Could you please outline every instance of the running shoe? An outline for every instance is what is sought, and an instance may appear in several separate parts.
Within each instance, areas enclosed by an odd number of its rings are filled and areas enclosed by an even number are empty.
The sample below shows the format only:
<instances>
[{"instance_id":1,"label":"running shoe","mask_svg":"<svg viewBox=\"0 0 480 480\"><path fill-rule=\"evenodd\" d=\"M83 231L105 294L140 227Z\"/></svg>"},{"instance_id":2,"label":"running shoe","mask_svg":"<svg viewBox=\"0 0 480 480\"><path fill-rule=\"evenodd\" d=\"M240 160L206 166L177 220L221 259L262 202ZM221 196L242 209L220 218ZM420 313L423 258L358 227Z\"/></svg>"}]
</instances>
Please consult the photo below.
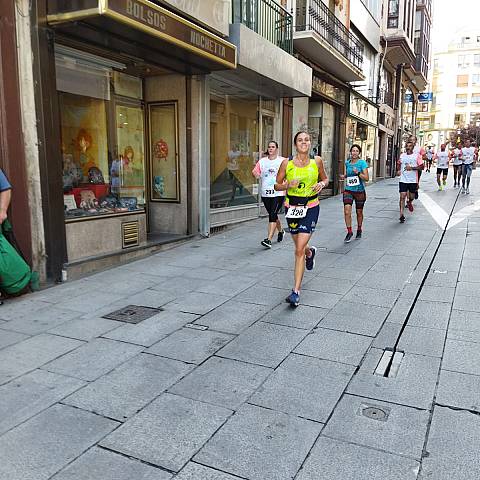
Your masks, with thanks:
<instances>
[{"instance_id":1,"label":"running shoe","mask_svg":"<svg viewBox=\"0 0 480 480\"><path fill-rule=\"evenodd\" d=\"M344 239L344 243L348 243L352 240L353 236L353 233L348 232L345 237Z\"/></svg>"},{"instance_id":2,"label":"running shoe","mask_svg":"<svg viewBox=\"0 0 480 480\"><path fill-rule=\"evenodd\" d=\"M407 201L407 207L410 212L413 212L414 210L414 209L412 201Z\"/></svg>"},{"instance_id":3,"label":"running shoe","mask_svg":"<svg viewBox=\"0 0 480 480\"><path fill-rule=\"evenodd\" d=\"M298 293L292 290L291 294L284 300L292 306L292 307L296 307L299 305L299 301L300 297Z\"/></svg>"},{"instance_id":4,"label":"running shoe","mask_svg":"<svg viewBox=\"0 0 480 480\"><path fill-rule=\"evenodd\" d=\"M442 191L443 189L443 185L439 185L438 187L438 191Z\"/></svg>"},{"instance_id":5,"label":"running shoe","mask_svg":"<svg viewBox=\"0 0 480 480\"><path fill-rule=\"evenodd\" d=\"M399 219L400 223L404 223L405 221L405 217L403 214Z\"/></svg>"},{"instance_id":6,"label":"running shoe","mask_svg":"<svg viewBox=\"0 0 480 480\"><path fill-rule=\"evenodd\" d=\"M446 180L443 180L443 186L446 186L447 183Z\"/></svg>"},{"instance_id":7,"label":"running shoe","mask_svg":"<svg viewBox=\"0 0 480 480\"><path fill-rule=\"evenodd\" d=\"M279 243L283 241L285 233L285 231L283 230L279 232L278 233L277 238L277 242Z\"/></svg>"},{"instance_id":8,"label":"running shoe","mask_svg":"<svg viewBox=\"0 0 480 480\"><path fill-rule=\"evenodd\" d=\"M357 231L356 236L355 238L357 239L361 239L362 237L362 231Z\"/></svg>"},{"instance_id":9,"label":"running shoe","mask_svg":"<svg viewBox=\"0 0 480 480\"><path fill-rule=\"evenodd\" d=\"M454 182L454 187L452 188L457 188L457 184L455 183Z\"/></svg>"},{"instance_id":10,"label":"running shoe","mask_svg":"<svg viewBox=\"0 0 480 480\"><path fill-rule=\"evenodd\" d=\"M272 244L270 240L267 238L265 238L265 239L261 241L261 245L265 247L270 249L271 247L272 249Z\"/></svg>"},{"instance_id":11,"label":"running shoe","mask_svg":"<svg viewBox=\"0 0 480 480\"><path fill-rule=\"evenodd\" d=\"M316 247L312 246L310 247L311 255L311 256L305 258L306 269L308 270L312 270L314 268L315 264L315 260L314 260L316 253Z\"/></svg>"},{"instance_id":12,"label":"running shoe","mask_svg":"<svg viewBox=\"0 0 480 480\"><path fill-rule=\"evenodd\" d=\"M465 193L465 188L463 187L461 187L460 193L463 194Z\"/></svg>"},{"instance_id":13,"label":"running shoe","mask_svg":"<svg viewBox=\"0 0 480 480\"><path fill-rule=\"evenodd\" d=\"M470 192L468 186L466 189L466 194L469 194Z\"/></svg>"}]
</instances>

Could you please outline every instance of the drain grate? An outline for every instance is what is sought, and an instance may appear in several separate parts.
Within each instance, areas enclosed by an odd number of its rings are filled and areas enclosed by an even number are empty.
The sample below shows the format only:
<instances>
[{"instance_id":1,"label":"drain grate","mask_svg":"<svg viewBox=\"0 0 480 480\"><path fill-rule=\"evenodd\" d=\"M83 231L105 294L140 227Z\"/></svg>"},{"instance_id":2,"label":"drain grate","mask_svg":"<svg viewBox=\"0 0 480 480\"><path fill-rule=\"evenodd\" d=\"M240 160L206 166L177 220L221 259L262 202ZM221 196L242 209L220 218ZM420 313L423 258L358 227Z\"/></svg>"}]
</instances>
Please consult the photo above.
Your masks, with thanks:
<instances>
[{"instance_id":1,"label":"drain grate","mask_svg":"<svg viewBox=\"0 0 480 480\"><path fill-rule=\"evenodd\" d=\"M102 318L124 322L126 323L137 324L157 314L164 309L160 308L155 308L143 306L131 305L127 306L105 315Z\"/></svg>"},{"instance_id":2,"label":"drain grate","mask_svg":"<svg viewBox=\"0 0 480 480\"><path fill-rule=\"evenodd\" d=\"M383 407L381 408L377 406L371 405L361 405L360 408L359 414L366 417L370 419L379 421L386 422L390 413L390 409Z\"/></svg>"}]
</instances>

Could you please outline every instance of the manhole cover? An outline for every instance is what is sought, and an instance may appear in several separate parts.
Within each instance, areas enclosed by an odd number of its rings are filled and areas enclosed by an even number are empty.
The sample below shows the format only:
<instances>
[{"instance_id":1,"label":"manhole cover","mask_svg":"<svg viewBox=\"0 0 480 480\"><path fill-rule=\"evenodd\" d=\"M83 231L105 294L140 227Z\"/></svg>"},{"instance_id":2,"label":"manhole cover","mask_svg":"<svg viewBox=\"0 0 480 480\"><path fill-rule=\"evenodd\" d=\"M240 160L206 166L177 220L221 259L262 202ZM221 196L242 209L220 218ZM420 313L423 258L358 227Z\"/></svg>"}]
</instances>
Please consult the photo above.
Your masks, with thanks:
<instances>
[{"instance_id":1,"label":"manhole cover","mask_svg":"<svg viewBox=\"0 0 480 480\"><path fill-rule=\"evenodd\" d=\"M159 313L164 309L159 308L155 308L143 306L131 305L127 306L105 315L102 318L114 320L128 323L137 324Z\"/></svg>"},{"instance_id":2,"label":"manhole cover","mask_svg":"<svg viewBox=\"0 0 480 480\"><path fill-rule=\"evenodd\" d=\"M381 408L377 406L367 405L362 405L360 408L361 415L366 417L370 419L381 421L387 421L389 414L389 409L385 408L386 407Z\"/></svg>"}]
</instances>

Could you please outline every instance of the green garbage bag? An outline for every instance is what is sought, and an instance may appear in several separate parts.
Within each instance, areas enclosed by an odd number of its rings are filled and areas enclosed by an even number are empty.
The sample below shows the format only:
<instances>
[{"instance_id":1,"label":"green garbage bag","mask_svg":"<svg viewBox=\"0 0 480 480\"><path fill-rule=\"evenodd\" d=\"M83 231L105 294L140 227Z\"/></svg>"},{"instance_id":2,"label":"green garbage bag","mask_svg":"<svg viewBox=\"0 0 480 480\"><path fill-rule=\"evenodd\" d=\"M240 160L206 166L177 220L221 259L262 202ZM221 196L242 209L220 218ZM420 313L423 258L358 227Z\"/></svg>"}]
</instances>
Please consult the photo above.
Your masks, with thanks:
<instances>
[{"instance_id":1,"label":"green garbage bag","mask_svg":"<svg viewBox=\"0 0 480 480\"><path fill-rule=\"evenodd\" d=\"M7 220L0 227L0 291L8 295L13 295L18 294L28 287L32 279L32 273L30 267L7 239L3 233L11 227Z\"/></svg>"}]
</instances>

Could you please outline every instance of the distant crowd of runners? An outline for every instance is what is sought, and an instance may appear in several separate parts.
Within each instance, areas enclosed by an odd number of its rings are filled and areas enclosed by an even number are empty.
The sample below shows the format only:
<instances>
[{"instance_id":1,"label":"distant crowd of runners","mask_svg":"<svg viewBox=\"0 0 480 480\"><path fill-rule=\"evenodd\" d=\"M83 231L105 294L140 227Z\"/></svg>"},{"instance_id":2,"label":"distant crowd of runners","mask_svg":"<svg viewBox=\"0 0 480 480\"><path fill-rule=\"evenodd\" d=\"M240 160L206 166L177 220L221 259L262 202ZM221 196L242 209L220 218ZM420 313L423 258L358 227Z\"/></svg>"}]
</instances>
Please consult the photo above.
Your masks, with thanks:
<instances>
[{"instance_id":1,"label":"distant crowd of runners","mask_svg":"<svg viewBox=\"0 0 480 480\"><path fill-rule=\"evenodd\" d=\"M277 142L272 140L268 143L266 155L258 161L252 171L253 175L261 181L261 193L262 201L268 213L268 224L267 237L261 241L261 245L268 249L272 248L272 240L277 232L277 242L282 242L286 233L278 216L284 208L286 221L293 240L295 258L293 288L285 301L295 308L300 302L300 291L305 270L313 270L317 248L309 243L315 230L319 215L320 193L328 186L329 182L321 156L311 154L311 138L309 132L299 131L294 138L295 153L286 159L279 155ZM420 179L423 170L429 173L435 162L438 190L442 191L446 187L449 167L452 163L454 170L454 188L461 187L461 193L470 194L470 178L478 157L478 150L468 139L449 148L442 144L436 153L432 147L423 148L418 145L416 136L411 136L405 144L404 151L398 158L397 165L400 198L399 205L401 223L405 222L405 209L414 212L414 200L418 198ZM352 219L352 210L355 203L357 225L355 239L362 239L363 211L366 200L365 184L369 181L368 162L361 158L361 145L353 144L345 161L345 171L339 178L344 182L343 201L343 210L346 229L345 244L353 240Z\"/></svg>"}]
</instances>

